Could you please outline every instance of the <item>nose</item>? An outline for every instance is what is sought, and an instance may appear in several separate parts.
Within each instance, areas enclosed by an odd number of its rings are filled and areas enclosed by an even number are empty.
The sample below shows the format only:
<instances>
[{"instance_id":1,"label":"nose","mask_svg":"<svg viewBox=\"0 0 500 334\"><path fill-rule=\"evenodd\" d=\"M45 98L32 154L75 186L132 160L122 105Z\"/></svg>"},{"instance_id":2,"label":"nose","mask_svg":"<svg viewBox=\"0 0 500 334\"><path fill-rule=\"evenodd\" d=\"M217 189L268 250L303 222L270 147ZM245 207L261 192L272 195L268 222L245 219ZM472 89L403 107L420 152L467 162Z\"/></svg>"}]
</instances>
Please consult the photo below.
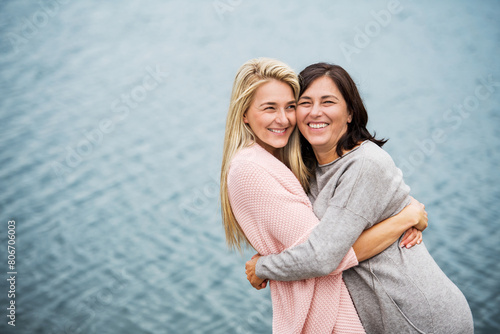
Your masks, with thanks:
<instances>
[{"instance_id":1,"label":"nose","mask_svg":"<svg viewBox=\"0 0 500 334\"><path fill-rule=\"evenodd\" d=\"M312 106L310 113L310 116L314 117L321 116L322 114L322 109L320 104L314 103Z\"/></svg>"},{"instance_id":2,"label":"nose","mask_svg":"<svg viewBox=\"0 0 500 334\"><path fill-rule=\"evenodd\" d=\"M286 111L282 108L280 108L277 112L275 122L281 125L288 125L289 123L289 121L286 115Z\"/></svg>"}]
</instances>

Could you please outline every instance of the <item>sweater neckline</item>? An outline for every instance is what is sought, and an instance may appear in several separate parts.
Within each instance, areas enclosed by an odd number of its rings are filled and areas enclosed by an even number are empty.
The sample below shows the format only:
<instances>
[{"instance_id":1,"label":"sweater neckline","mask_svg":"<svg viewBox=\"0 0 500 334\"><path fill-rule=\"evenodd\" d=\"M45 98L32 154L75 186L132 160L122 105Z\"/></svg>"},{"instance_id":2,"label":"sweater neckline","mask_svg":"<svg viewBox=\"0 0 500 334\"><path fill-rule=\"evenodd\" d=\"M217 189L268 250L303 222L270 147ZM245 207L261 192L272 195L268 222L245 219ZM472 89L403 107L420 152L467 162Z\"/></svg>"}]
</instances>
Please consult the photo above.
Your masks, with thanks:
<instances>
[{"instance_id":1,"label":"sweater neckline","mask_svg":"<svg viewBox=\"0 0 500 334\"><path fill-rule=\"evenodd\" d=\"M362 147L365 143L369 142L369 140L365 140L358 146L352 149L343 155L339 157L333 161L326 164L321 164L323 165L318 164L318 167L321 168L326 167L332 165L341 159L347 156L353 152L357 150Z\"/></svg>"}]
</instances>

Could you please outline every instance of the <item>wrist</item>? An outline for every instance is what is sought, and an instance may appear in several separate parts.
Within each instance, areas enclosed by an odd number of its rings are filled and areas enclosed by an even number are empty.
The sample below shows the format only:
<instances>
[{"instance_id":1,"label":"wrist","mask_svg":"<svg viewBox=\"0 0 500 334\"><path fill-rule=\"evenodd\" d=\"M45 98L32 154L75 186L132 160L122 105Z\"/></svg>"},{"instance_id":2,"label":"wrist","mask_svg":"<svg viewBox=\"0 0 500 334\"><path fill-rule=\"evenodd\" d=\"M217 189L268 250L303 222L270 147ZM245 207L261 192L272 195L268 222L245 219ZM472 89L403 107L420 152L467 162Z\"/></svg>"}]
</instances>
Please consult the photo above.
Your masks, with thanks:
<instances>
[{"instance_id":1,"label":"wrist","mask_svg":"<svg viewBox=\"0 0 500 334\"><path fill-rule=\"evenodd\" d=\"M414 227L418 224L420 220L420 215L421 217L419 210L410 204L406 209L408 216L407 214L406 221L407 229Z\"/></svg>"}]
</instances>

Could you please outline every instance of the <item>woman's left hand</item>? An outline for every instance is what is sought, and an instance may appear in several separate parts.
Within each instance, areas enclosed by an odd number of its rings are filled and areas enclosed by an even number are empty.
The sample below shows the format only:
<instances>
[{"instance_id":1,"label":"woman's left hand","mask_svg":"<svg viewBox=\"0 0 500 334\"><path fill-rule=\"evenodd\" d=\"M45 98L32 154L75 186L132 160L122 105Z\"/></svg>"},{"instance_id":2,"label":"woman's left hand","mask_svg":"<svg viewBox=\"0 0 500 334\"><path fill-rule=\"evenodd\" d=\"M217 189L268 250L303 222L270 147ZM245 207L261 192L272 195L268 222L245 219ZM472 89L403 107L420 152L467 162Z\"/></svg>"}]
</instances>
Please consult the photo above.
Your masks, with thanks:
<instances>
[{"instance_id":1,"label":"woman's left hand","mask_svg":"<svg viewBox=\"0 0 500 334\"><path fill-rule=\"evenodd\" d=\"M420 244L422 240L422 231L419 230L414 227L413 227L409 229L405 232L405 233L400 244L401 248L402 247L410 248L416 244Z\"/></svg>"},{"instance_id":2,"label":"woman's left hand","mask_svg":"<svg viewBox=\"0 0 500 334\"><path fill-rule=\"evenodd\" d=\"M262 256L259 254L255 254L250 261L246 262L245 266L246 270L247 278L251 284L255 289L260 290L266 287L267 285L267 280L261 279L255 274L255 269L258 259Z\"/></svg>"}]
</instances>

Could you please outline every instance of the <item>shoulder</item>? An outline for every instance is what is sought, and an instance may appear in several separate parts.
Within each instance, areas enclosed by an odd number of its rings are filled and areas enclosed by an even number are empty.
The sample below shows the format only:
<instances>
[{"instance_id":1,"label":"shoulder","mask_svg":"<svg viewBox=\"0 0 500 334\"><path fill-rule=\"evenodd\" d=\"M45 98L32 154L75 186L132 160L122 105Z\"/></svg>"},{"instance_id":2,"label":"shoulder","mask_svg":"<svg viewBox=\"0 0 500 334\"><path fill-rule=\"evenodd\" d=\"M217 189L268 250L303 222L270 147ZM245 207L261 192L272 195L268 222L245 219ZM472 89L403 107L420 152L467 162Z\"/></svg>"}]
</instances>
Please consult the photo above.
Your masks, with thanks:
<instances>
[{"instance_id":1,"label":"shoulder","mask_svg":"<svg viewBox=\"0 0 500 334\"><path fill-rule=\"evenodd\" d=\"M395 167L394 161L388 153L383 149L376 144L370 141L366 141L359 148L356 152L352 152L356 155L358 163L363 163L363 169L379 170L386 171L387 169L391 169Z\"/></svg>"},{"instance_id":2,"label":"shoulder","mask_svg":"<svg viewBox=\"0 0 500 334\"><path fill-rule=\"evenodd\" d=\"M301 185L295 176L289 168L274 156L258 145L254 145L241 149L235 156L231 162L228 177L228 183L248 181L246 182L257 182L268 181L277 182L292 192L303 191Z\"/></svg>"},{"instance_id":3,"label":"shoulder","mask_svg":"<svg viewBox=\"0 0 500 334\"><path fill-rule=\"evenodd\" d=\"M365 141L356 149L348 153L344 158L344 162L342 162L342 181L353 186L362 184L366 184L366 185L374 183L380 184L385 182L389 179L399 178L400 171L398 170L389 154L376 144L370 141Z\"/></svg>"},{"instance_id":4,"label":"shoulder","mask_svg":"<svg viewBox=\"0 0 500 334\"><path fill-rule=\"evenodd\" d=\"M235 155L231 162L229 173L230 175L253 172L269 174L284 173L291 172L284 164L264 149L255 143L254 145L240 149Z\"/></svg>"}]
</instances>

